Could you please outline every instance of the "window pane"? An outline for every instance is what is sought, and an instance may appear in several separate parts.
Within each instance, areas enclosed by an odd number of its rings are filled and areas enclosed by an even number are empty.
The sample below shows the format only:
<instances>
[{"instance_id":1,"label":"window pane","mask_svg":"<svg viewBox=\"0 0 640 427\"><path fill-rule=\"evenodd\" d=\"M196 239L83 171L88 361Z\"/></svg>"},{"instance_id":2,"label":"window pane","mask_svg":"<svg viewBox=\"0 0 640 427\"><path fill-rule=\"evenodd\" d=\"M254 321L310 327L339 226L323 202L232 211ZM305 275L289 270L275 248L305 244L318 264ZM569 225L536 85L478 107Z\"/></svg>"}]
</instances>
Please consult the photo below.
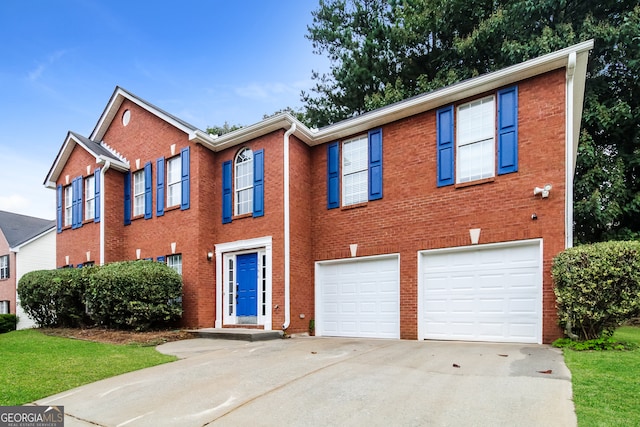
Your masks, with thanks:
<instances>
[{"instance_id":1,"label":"window pane","mask_svg":"<svg viewBox=\"0 0 640 427\"><path fill-rule=\"evenodd\" d=\"M456 164L457 174L457 182L462 183L495 176L495 116L494 97L491 96L462 105L458 109L456 124L457 134L456 144L457 148Z\"/></svg>"},{"instance_id":2,"label":"window pane","mask_svg":"<svg viewBox=\"0 0 640 427\"><path fill-rule=\"evenodd\" d=\"M72 224L72 206L73 202L72 197L72 189L71 185L64 187L65 209L65 217L64 226L68 226Z\"/></svg>"},{"instance_id":3,"label":"window pane","mask_svg":"<svg viewBox=\"0 0 640 427\"><path fill-rule=\"evenodd\" d=\"M237 154L235 161L235 215L240 215L252 212L253 202L252 204L253 188L253 152L249 149L245 148Z\"/></svg>"},{"instance_id":4,"label":"window pane","mask_svg":"<svg viewBox=\"0 0 640 427\"><path fill-rule=\"evenodd\" d=\"M139 171L133 174L134 186L134 216L143 215L145 211L145 199L144 195L145 191L145 180L144 171Z\"/></svg>"},{"instance_id":5,"label":"window pane","mask_svg":"<svg viewBox=\"0 0 640 427\"><path fill-rule=\"evenodd\" d=\"M343 205L349 205L367 201L368 197L368 141L366 136L365 136L343 143L342 164L342 171L343 177L342 181L343 191Z\"/></svg>"},{"instance_id":6,"label":"window pane","mask_svg":"<svg viewBox=\"0 0 640 427\"><path fill-rule=\"evenodd\" d=\"M181 202L181 167L180 156L169 159L167 162L167 206L169 207L179 205Z\"/></svg>"}]
</instances>

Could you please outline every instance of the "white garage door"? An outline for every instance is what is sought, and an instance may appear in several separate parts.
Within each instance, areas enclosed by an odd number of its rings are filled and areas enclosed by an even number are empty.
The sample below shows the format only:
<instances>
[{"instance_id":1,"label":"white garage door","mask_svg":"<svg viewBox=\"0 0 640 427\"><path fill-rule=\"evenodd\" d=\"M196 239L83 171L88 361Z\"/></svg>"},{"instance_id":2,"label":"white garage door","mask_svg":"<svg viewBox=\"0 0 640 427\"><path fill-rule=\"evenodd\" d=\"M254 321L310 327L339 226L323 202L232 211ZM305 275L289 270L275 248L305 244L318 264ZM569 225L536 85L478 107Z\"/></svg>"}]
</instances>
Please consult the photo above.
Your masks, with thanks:
<instances>
[{"instance_id":1,"label":"white garage door","mask_svg":"<svg viewBox=\"0 0 640 427\"><path fill-rule=\"evenodd\" d=\"M316 264L316 335L324 336L387 338L400 338L399 315L399 256L389 257L378 257L332 262L321 262Z\"/></svg>"},{"instance_id":2,"label":"white garage door","mask_svg":"<svg viewBox=\"0 0 640 427\"><path fill-rule=\"evenodd\" d=\"M541 292L542 288L541 257L541 240L505 244L478 246L456 250L440 250L423 252L420 257L420 323L420 337L426 339L541 343Z\"/></svg>"}]
</instances>

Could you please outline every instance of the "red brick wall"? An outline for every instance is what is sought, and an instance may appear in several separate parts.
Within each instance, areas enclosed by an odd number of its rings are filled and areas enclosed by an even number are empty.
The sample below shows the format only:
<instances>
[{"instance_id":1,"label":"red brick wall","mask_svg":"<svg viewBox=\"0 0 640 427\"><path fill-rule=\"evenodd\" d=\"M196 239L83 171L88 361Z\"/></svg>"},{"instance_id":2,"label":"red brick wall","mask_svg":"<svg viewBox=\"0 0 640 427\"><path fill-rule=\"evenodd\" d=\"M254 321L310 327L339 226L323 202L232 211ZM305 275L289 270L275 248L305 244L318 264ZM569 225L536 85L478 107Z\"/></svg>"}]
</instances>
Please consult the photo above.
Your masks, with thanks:
<instances>
[{"instance_id":1,"label":"red brick wall","mask_svg":"<svg viewBox=\"0 0 640 427\"><path fill-rule=\"evenodd\" d=\"M9 245L1 230L0 231L0 256L9 255L9 278L5 279L0 279L0 301L9 301L9 309L11 314L16 314L16 272L15 253L9 252Z\"/></svg>"},{"instance_id":2,"label":"red brick wall","mask_svg":"<svg viewBox=\"0 0 640 427\"><path fill-rule=\"evenodd\" d=\"M417 339L417 250L470 245L469 228L481 228L480 244L535 238L544 238L543 338L546 343L561 335L556 323L555 303L550 275L552 257L564 248L565 152L565 87L564 70L559 70L519 83L519 169L517 173L497 176L491 182L463 187L451 186L436 188L436 141L435 110L383 126L383 150L384 198L355 207L326 210L326 144L312 149L312 234L314 238L314 259L320 260L350 257L349 243L358 243L358 256L392 253L399 253L401 257L401 338ZM533 187L550 183L554 186L548 199L533 196ZM533 213L537 213L538 221L530 219Z\"/></svg>"},{"instance_id":3,"label":"red brick wall","mask_svg":"<svg viewBox=\"0 0 640 427\"><path fill-rule=\"evenodd\" d=\"M284 322L284 238L283 229L284 225L283 178L283 141L284 131L280 130L256 139L247 144L227 149L217 154L214 166L214 173L215 181L212 214L211 219L215 225L214 242L218 244L268 236L272 236L272 329L279 330ZM222 224L222 164L229 159L233 162L237 153L246 146L253 151L264 149L264 216L254 218L251 214L238 217L234 216L233 221L227 224Z\"/></svg>"},{"instance_id":4,"label":"red brick wall","mask_svg":"<svg viewBox=\"0 0 640 427\"><path fill-rule=\"evenodd\" d=\"M56 248L56 263L57 267L67 265L66 256L70 257L68 264L75 265L91 261L99 265L99 223L95 223L93 219L84 221L84 205L85 201L84 186L84 179L93 174L96 168L102 166L96 163L96 159L83 148L76 145L56 183L63 186L63 219L64 217L64 187L71 184L76 177L83 176L82 214L83 224L79 229L73 229L69 226L64 227L61 233L57 235ZM89 167L90 174L86 173ZM52 192L56 198L56 192ZM87 252L90 252L88 260Z\"/></svg>"}]
</instances>

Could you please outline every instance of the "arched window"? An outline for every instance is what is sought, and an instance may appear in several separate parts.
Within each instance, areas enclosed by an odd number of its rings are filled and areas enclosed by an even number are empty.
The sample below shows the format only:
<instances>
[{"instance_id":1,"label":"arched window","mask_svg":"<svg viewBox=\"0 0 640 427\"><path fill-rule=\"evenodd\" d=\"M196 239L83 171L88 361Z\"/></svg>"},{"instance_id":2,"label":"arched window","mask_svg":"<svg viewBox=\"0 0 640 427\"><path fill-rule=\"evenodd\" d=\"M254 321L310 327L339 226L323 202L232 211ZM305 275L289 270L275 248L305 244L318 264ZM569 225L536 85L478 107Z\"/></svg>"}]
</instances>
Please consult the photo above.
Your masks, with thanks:
<instances>
[{"instance_id":1,"label":"arched window","mask_svg":"<svg viewBox=\"0 0 640 427\"><path fill-rule=\"evenodd\" d=\"M240 215L250 213L252 213L253 205L253 186L254 182L253 169L253 153L249 148L244 148L236 155L235 162L235 215Z\"/></svg>"}]
</instances>

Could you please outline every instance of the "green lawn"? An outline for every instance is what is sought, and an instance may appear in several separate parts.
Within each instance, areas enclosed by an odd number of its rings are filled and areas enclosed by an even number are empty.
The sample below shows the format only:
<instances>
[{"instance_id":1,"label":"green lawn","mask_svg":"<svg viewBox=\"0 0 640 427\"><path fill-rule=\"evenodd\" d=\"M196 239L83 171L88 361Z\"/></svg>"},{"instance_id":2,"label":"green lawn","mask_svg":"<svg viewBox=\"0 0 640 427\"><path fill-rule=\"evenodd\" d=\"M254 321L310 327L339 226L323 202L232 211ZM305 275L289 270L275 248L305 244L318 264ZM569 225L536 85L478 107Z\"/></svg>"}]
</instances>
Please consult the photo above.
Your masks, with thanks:
<instances>
[{"instance_id":1,"label":"green lawn","mask_svg":"<svg viewBox=\"0 0 640 427\"><path fill-rule=\"evenodd\" d=\"M576 351L565 349L564 354L566 363L572 374L572 382L574 398L579 427L596 426L640 426L640 347L631 351ZM613 337L619 341L633 342L640 346L640 327L622 327L616 331Z\"/></svg>"},{"instance_id":2,"label":"green lawn","mask_svg":"<svg viewBox=\"0 0 640 427\"><path fill-rule=\"evenodd\" d=\"M152 347L144 347L128 345L114 345L56 337L47 336L36 330L21 330L0 335L0 406L21 405L85 384L124 373L176 360L175 357L161 354Z\"/></svg>"}]
</instances>

